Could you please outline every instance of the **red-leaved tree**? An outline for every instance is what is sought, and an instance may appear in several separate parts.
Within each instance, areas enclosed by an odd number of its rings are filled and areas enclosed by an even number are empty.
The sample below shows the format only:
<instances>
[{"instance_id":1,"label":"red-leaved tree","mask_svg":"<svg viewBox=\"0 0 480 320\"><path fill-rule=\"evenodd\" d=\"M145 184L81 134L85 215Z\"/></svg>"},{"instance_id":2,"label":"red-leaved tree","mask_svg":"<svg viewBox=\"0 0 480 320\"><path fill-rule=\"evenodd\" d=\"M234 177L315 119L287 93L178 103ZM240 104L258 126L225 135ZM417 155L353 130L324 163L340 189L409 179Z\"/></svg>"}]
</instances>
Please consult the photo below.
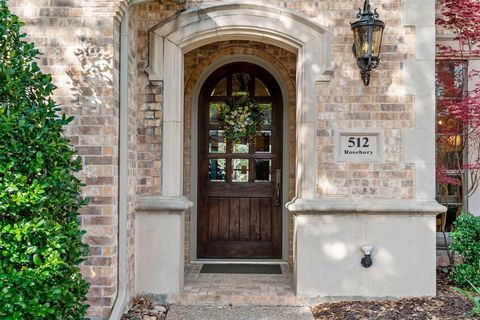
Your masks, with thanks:
<instances>
[{"instance_id":1,"label":"red-leaved tree","mask_svg":"<svg viewBox=\"0 0 480 320\"><path fill-rule=\"evenodd\" d=\"M472 62L480 57L480 0L438 0L440 11L436 24L447 32L453 35L453 41L446 44L437 45L439 58L455 61L456 65L450 64L451 68L437 68L437 111L439 115L437 130L437 166L436 170L437 182L444 185L445 189L447 185L461 185L463 190L462 203L478 190L480 182L480 72L472 67ZM468 82L474 83L468 88L464 85ZM450 97L442 100L441 97Z\"/></svg>"}]
</instances>

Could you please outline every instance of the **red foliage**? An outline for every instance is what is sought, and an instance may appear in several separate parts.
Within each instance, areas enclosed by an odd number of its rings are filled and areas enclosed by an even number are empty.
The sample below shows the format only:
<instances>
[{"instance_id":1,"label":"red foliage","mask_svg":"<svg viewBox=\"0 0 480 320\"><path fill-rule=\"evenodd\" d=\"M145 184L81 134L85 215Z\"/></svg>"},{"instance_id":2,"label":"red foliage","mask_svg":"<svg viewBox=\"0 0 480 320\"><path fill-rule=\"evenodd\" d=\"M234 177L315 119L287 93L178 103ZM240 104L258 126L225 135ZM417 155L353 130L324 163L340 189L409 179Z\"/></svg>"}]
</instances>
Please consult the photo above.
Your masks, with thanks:
<instances>
[{"instance_id":1,"label":"red foliage","mask_svg":"<svg viewBox=\"0 0 480 320\"><path fill-rule=\"evenodd\" d=\"M447 170L446 171L444 167L437 167L436 174L436 179L437 183L446 184L459 185L461 184L461 180L455 177L450 175Z\"/></svg>"},{"instance_id":2,"label":"red foliage","mask_svg":"<svg viewBox=\"0 0 480 320\"><path fill-rule=\"evenodd\" d=\"M476 95L472 97L470 96L463 97L458 101L454 103L447 105L446 108L447 113L454 118L466 128L469 128L470 135L477 132L471 130L480 128L480 96Z\"/></svg>"},{"instance_id":3,"label":"red foliage","mask_svg":"<svg viewBox=\"0 0 480 320\"><path fill-rule=\"evenodd\" d=\"M480 0L439 0L439 2L441 9L440 15L436 22L437 24L455 35L455 40L459 42L459 47L455 48L446 46L440 46L439 49L449 55L468 52L471 54L479 54L478 47L477 46L480 40Z\"/></svg>"},{"instance_id":4,"label":"red foliage","mask_svg":"<svg viewBox=\"0 0 480 320\"><path fill-rule=\"evenodd\" d=\"M437 45L439 55L444 58L457 61L458 66L465 62L464 67L454 68L437 68L437 94L440 98L437 102L437 110L441 115L437 128L437 182L447 184L463 184L467 198L476 190L480 182L480 83L479 79L480 71L469 68L471 59L480 59L480 0L438 0L441 7L440 16L437 20L437 25L454 34L455 46ZM469 89L464 87L468 80L476 84ZM450 174L452 172L460 173L460 180ZM464 183L467 176L469 181L468 187ZM454 74L459 70L460 74Z\"/></svg>"}]
</instances>

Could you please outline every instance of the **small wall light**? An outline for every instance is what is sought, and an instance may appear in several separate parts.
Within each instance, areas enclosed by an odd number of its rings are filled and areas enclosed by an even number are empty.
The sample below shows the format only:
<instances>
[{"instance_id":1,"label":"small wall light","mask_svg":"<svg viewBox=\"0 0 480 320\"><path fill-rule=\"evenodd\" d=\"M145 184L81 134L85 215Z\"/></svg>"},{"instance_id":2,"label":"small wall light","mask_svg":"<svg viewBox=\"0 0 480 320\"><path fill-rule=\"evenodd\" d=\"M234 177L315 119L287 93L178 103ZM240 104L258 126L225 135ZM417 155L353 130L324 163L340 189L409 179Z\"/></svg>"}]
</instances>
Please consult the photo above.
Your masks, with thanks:
<instances>
[{"instance_id":1,"label":"small wall light","mask_svg":"<svg viewBox=\"0 0 480 320\"><path fill-rule=\"evenodd\" d=\"M361 261L361 265L366 268L368 268L372 266L373 262L371 257L374 247L373 245L369 245L365 246L362 246L361 248L364 253L364 256Z\"/></svg>"},{"instance_id":2,"label":"small wall light","mask_svg":"<svg viewBox=\"0 0 480 320\"><path fill-rule=\"evenodd\" d=\"M363 9L363 13L359 7L357 17L358 21L351 23L351 27L354 37L353 52L357 60L357 64L360 69L363 82L365 86L368 86L370 82L370 72L379 65L380 59L380 51L385 23L378 19L379 15L376 8L372 13L370 4L370 0L365 0Z\"/></svg>"}]
</instances>

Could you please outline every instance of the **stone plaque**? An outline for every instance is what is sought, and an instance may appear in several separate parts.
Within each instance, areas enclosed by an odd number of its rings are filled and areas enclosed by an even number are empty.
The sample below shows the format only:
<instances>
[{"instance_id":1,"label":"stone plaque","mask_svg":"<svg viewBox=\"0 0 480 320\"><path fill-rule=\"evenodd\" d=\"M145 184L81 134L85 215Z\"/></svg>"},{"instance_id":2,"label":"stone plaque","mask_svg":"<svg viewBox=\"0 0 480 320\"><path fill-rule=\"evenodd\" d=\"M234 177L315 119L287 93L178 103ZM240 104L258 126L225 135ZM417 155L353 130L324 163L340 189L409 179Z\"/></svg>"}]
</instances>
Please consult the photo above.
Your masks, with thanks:
<instances>
[{"instance_id":1,"label":"stone plaque","mask_svg":"<svg viewBox=\"0 0 480 320\"><path fill-rule=\"evenodd\" d=\"M381 161L382 157L381 151L381 147L383 139L381 133L378 131L373 131L366 129L361 130L350 130L340 131L336 134L335 149L335 160L343 162L364 162Z\"/></svg>"}]
</instances>

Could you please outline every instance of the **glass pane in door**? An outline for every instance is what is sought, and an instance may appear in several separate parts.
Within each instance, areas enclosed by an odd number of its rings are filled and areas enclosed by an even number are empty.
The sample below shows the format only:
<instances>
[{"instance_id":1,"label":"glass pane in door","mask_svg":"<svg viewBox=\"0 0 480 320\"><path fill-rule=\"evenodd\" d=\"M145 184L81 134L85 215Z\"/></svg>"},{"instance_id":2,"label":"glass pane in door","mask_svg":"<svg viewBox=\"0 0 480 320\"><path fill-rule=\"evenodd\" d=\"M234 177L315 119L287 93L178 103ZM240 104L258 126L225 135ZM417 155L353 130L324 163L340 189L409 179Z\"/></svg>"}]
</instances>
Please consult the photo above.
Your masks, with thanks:
<instances>
[{"instance_id":1,"label":"glass pane in door","mask_svg":"<svg viewBox=\"0 0 480 320\"><path fill-rule=\"evenodd\" d=\"M256 159L255 162L255 182L270 182L271 180L271 159Z\"/></svg>"},{"instance_id":2,"label":"glass pane in door","mask_svg":"<svg viewBox=\"0 0 480 320\"><path fill-rule=\"evenodd\" d=\"M227 79L225 78L221 79L217 85L216 85L211 94L211 96L227 96Z\"/></svg>"},{"instance_id":3,"label":"glass pane in door","mask_svg":"<svg viewBox=\"0 0 480 320\"><path fill-rule=\"evenodd\" d=\"M220 111L220 110L224 104L220 102L214 102L209 104L209 123L213 125L218 124L219 124L219 120L218 118Z\"/></svg>"},{"instance_id":4,"label":"glass pane in door","mask_svg":"<svg viewBox=\"0 0 480 320\"><path fill-rule=\"evenodd\" d=\"M226 151L226 140L225 131L223 130L209 130L209 153L225 153Z\"/></svg>"},{"instance_id":5,"label":"glass pane in door","mask_svg":"<svg viewBox=\"0 0 480 320\"><path fill-rule=\"evenodd\" d=\"M250 75L246 73L237 73L232 75L232 96L247 96L249 93L249 89Z\"/></svg>"},{"instance_id":6,"label":"glass pane in door","mask_svg":"<svg viewBox=\"0 0 480 320\"><path fill-rule=\"evenodd\" d=\"M271 131L267 130L263 130L265 131L258 131L256 137L255 144L255 148L256 152L269 153L271 153Z\"/></svg>"},{"instance_id":7,"label":"glass pane in door","mask_svg":"<svg viewBox=\"0 0 480 320\"><path fill-rule=\"evenodd\" d=\"M272 104L270 103L263 103L258 105L260 110L262 114L262 124L265 125L271 125L272 123Z\"/></svg>"},{"instance_id":8,"label":"glass pane in door","mask_svg":"<svg viewBox=\"0 0 480 320\"><path fill-rule=\"evenodd\" d=\"M209 159L209 180L212 181L221 181L221 182L225 181L226 173L226 159Z\"/></svg>"},{"instance_id":9,"label":"glass pane in door","mask_svg":"<svg viewBox=\"0 0 480 320\"><path fill-rule=\"evenodd\" d=\"M233 153L248 153L249 151L249 147L248 142L246 138L241 139L243 140L234 143L233 146Z\"/></svg>"},{"instance_id":10,"label":"glass pane in door","mask_svg":"<svg viewBox=\"0 0 480 320\"><path fill-rule=\"evenodd\" d=\"M249 160L247 159L232 159L232 182L248 182L249 170Z\"/></svg>"},{"instance_id":11,"label":"glass pane in door","mask_svg":"<svg viewBox=\"0 0 480 320\"><path fill-rule=\"evenodd\" d=\"M270 96L269 90L268 89L262 81L257 78L255 80L255 96L257 97L266 96Z\"/></svg>"}]
</instances>

